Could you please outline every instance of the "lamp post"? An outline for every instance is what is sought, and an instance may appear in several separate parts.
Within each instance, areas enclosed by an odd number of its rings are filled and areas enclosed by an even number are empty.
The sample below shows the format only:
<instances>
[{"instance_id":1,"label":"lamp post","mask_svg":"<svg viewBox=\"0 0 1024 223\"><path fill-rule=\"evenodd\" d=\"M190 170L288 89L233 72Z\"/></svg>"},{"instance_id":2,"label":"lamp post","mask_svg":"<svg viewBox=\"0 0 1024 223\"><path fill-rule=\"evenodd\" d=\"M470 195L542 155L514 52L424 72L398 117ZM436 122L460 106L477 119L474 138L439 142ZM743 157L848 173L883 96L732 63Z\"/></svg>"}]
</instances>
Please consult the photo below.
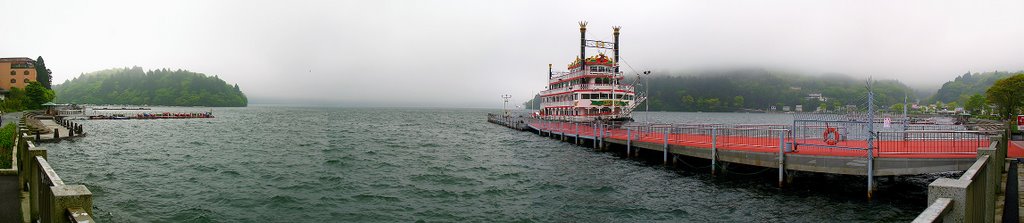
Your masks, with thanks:
<instances>
[{"instance_id":1,"label":"lamp post","mask_svg":"<svg viewBox=\"0 0 1024 223\"><path fill-rule=\"evenodd\" d=\"M504 99L503 110L504 114L506 117L509 116L507 108L507 104L509 100L512 96L508 94L504 94L500 96Z\"/></svg>"},{"instance_id":2,"label":"lamp post","mask_svg":"<svg viewBox=\"0 0 1024 223\"><path fill-rule=\"evenodd\" d=\"M645 98L646 96L645 103L645 118L647 123L650 123L649 114L650 95L649 94L649 75L652 71L644 71L643 73L645 77L644 79L645 81L645 85L644 83L645 89Z\"/></svg>"}]
</instances>

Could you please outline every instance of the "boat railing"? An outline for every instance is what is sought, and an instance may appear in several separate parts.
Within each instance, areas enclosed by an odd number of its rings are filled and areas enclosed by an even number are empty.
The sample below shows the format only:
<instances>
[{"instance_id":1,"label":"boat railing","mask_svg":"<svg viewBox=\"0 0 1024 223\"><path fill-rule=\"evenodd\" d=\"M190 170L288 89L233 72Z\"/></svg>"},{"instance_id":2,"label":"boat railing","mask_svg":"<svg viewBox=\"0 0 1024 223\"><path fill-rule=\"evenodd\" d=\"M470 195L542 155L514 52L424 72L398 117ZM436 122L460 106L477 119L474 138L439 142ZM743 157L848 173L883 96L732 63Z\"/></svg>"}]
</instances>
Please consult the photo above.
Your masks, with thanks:
<instances>
[{"instance_id":1,"label":"boat railing","mask_svg":"<svg viewBox=\"0 0 1024 223\"><path fill-rule=\"evenodd\" d=\"M580 85L557 88L543 91L539 94L544 95L548 95L564 93L569 92L576 90L615 90L622 91L635 92L635 88L630 85L599 84L580 84Z\"/></svg>"}]
</instances>

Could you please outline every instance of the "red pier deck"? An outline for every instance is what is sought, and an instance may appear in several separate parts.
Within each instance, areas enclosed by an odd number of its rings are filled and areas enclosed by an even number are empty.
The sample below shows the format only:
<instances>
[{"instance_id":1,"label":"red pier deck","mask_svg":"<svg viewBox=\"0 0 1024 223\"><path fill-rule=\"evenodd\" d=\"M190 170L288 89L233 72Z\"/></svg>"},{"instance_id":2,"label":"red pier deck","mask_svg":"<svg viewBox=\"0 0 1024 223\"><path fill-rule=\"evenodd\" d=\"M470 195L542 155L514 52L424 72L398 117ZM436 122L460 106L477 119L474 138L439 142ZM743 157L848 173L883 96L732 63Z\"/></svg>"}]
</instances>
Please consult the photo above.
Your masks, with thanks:
<instances>
[{"instance_id":1,"label":"red pier deck","mask_svg":"<svg viewBox=\"0 0 1024 223\"><path fill-rule=\"evenodd\" d=\"M708 127L675 127L668 125L661 127L638 127L608 128L601 132L601 127L586 123L553 122L529 120L529 128L541 135L558 136L567 141L573 141L603 146L609 144L622 148L652 152L664 153L667 161L669 156L681 155L778 169L781 158L785 169L814 172L855 175L868 175L867 165L874 165L874 176L922 174L947 171L966 170L975 159L978 147L988 147L992 142L989 135L966 131L954 131L922 137L920 132L880 132L874 143L872 160L868 160L867 140L841 139L833 145L824 142L822 134L794 137L791 131L778 125L768 125L749 127L726 126L715 129ZM1024 145L1021 145L1020 153L1024 156Z\"/></svg>"}]
</instances>

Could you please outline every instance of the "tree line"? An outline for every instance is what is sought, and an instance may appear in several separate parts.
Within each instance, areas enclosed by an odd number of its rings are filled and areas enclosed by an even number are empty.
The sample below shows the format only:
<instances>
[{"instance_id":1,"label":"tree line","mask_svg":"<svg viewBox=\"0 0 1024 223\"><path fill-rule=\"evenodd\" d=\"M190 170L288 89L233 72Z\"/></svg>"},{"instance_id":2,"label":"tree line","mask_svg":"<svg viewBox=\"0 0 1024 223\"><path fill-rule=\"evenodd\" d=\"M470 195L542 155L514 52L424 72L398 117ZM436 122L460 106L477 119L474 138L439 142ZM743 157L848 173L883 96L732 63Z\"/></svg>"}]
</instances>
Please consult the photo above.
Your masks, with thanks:
<instances>
[{"instance_id":1,"label":"tree line","mask_svg":"<svg viewBox=\"0 0 1024 223\"><path fill-rule=\"evenodd\" d=\"M711 72L693 75L663 75L653 76L639 82L635 79L627 78L626 83L637 83L637 91L644 91L642 84L648 83L650 95L647 102L653 111L722 112L745 111L767 111L774 105L779 112L785 106L795 109L796 105L801 105L804 112L811 112L820 108L830 112L853 104L863 109L867 102L867 81L839 74L830 74L815 76L771 72L760 70L732 70L734 71ZM896 80L874 80L873 85L876 105L882 107L903 103L906 96L911 102L917 99L911 88ZM810 97L819 93L822 97ZM529 106L532 100L525 103ZM644 108L642 103L639 108Z\"/></svg>"},{"instance_id":2,"label":"tree line","mask_svg":"<svg viewBox=\"0 0 1024 223\"><path fill-rule=\"evenodd\" d=\"M58 97L57 102L62 103L93 104L121 104L144 105L235 107L242 107L247 106L247 98L237 85L230 85L216 76L208 76L204 74L183 70L158 69L146 71L137 66L130 68L119 68L103 70L85 74L53 87Z\"/></svg>"}]
</instances>

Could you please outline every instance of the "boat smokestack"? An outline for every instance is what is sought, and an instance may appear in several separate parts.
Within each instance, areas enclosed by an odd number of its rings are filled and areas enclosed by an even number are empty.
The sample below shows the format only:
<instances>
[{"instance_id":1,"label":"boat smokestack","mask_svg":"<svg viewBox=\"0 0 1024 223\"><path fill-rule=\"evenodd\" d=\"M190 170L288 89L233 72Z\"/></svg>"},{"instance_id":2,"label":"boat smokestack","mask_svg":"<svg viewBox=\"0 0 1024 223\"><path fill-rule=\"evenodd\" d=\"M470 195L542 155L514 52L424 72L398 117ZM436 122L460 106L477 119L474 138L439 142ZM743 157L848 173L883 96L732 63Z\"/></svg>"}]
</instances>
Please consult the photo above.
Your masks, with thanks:
<instances>
[{"instance_id":1,"label":"boat smokestack","mask_svg":"<svg viewBox=\"0 0 1024 223\"><path fill-rule=\"evenodd\" d=\"M586 60L585 53L586 42L585 35L587 22L585 21L584 21L579 22L579 23L581 35L580 56L580 67L581 71L586 71L586 67L585 60Z\"/></svg>"},{"instance_id":2,"label":"boat smokestack","mask_svg":"<svg viewBox=\"0 0 1024 223\"><path fill-rule=\"evenodd\" d=\"M614 57L613 61L615 66L614 65L614 70L615 74L619 74L619 37L621 26L613 26L614 45L613 46Z\"/></svg>"}]
</instances>

